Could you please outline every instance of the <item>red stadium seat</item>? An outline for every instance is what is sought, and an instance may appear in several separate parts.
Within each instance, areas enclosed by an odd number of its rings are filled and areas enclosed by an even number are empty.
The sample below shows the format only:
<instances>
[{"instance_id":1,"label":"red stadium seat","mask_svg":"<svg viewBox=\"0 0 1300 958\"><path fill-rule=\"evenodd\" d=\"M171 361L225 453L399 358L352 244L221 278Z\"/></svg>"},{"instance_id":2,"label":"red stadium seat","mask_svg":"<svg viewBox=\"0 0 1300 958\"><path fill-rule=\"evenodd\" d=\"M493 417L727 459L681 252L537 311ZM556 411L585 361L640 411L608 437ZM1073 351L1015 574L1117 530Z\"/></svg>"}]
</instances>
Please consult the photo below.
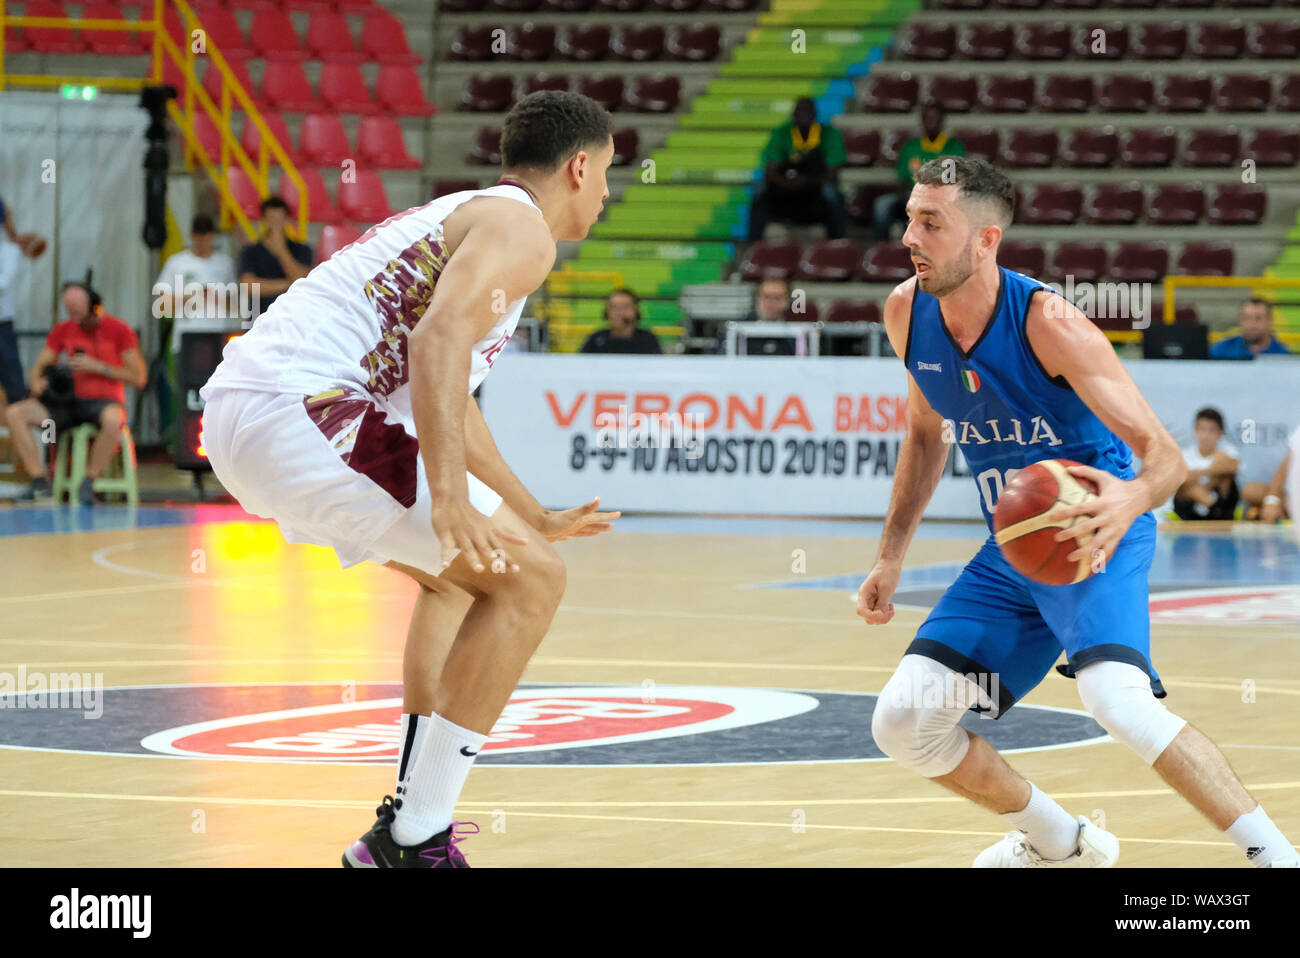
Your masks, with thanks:
<instances>
[{"instance_id":1,"label":"red stadium seat","mask_svg":"<svg viewBox=\"0 0 1300 958\"><path fill-rule=\"evenodd\" d=\"M675 111L679 105L680 93L680 79L675 76L652 77L637 76L626 90L624 101L627 106L634 111L648 113L667 113Z\"/></svg>"},{"instance_id":2,"label":"red stadium seat","mask_svg":"<svg viewBox=\"0 0 1300 958\"><path fill-rule=\"evenodd\" d=\"M1195 307L1190 305L1175 305L1175 324L1194 324L1200 321ZM1159 300L1154 300L1151 304L1151 314L1152 322L1163 322L1164 304Z\"/></svg>"},{"instance_id":3,"label":"red stadium seat","mask_svg":"<svg viewBox=\"0 0 1300 958\"><path fill-rule=\"evenodd\" d=\"M301 155L295 148L285 121L280 114L271 112L260 112L261 117L275 139L295 165L299 165L302 161ZM261 142L261 136L255 123L246 115L243 124L240 141L248 155L256 162ZM268 165L278 165L278 160L268 148Z\"/></svg>"},{"instance_id":4,"label":"red stadium seat","mask_svg":"<svg viewBox=\"0 0 1300 958\"><path fill-rule=\"evenodd\" d=\"M896 188L891 184L869 183L858 184L848 198L845 205L846 213L857 223L870 224L874 222L874 203L878 197L887 193L894 193Z\"/></svg>"},{"instance_id":5,"label":"red stadium seat","mask_svg":"<svg viewBox=\"0 0 1300 958\"><path fill-rule=\"evenodd\" d=\"M354 171L354 177L341 180L338 189L338 204L341 212L350 220L365 223L378 223L390 217L394 212L387 198L381 174L375 170L359 169Z\"/></svg>"},{"instance_id":6,"label":"red stadium seat","mask_svg":"<svg viewBox=\"0 0 1300 958\"><path fill-rule=\"evenodd\" d=\"M570 77L562 74L548 73L541 73L521 78L516 98L521 99L531 93L546 90L570 91L572 85ZM621 92L619 97L621 101Z\"/></svg>"},{"instance_id":7,"label":"red stadium seat","mask_svg":"<svg viewBox=\"0 0 1300 958\"><path fill-rule=\"evenodd\" d=\"M1035 99L1035 82L1033 77L1027 76L1012 77L1006 76L987 77L980 86L978 101L984 111L999 113L1023 113L1030 109Z\"/></svg>"},{"instance_id":8,"label":"red stadium seat","mask_svg":"<svg viewBox=\"0 0 1300 958\"><path fill-rule=\"evenodd\" d=\"M1121 60L1126 58L1129 45L1128 27L1118 23L1092 23L1079 27L1074 34L1074 52L1076 57L1086 60Z\"/></svg>"},{"instance_id":9,"label":"red stadium seat","mask_svg":"<svg viewBox=\"0 0 1300 958\"><path fill-rule=\"evenodd\" d=\"M500 147L501 129L497 127L487 127L479 130L476 136L470 153L467 159L468 163L496 166L500 165L501 161Z\"/></svg>"},{"instance_id":10,"label":"red stadium seat","mask_svg":"<svg viewBox=\"0 0 1300 958\"><path fill-rule=\"evenodd\" d=\"M968 156L979 156L995 164L1000 163L1001 137L997 129L984 128L982 129L963 129L955 131L953 135L962 144Z\"/></svg>"},{"instance_id":11,"label":"red stadium seat","mask_svg":"<svg viewBox=\"0 0 1300 958\"><path fill-rule=\"evenodd\" d=\"M615 130L612 137L614 149L614 155L610 165L617 166L630 165L636 161L639 151L639 133L635 127Z\"/></svg>"},{"instance_id":12,"label":"red stadium seat","mask_svg":"<svg viewBox=\"0 0 1300 958\"><path fill-rule=\"evenodd\" d=\"M1202 9L1214 6L1217 0L1163 0L1163 5L1168 7L1180 9Z\"/></svg>"},{"instance_id":13,"label":"red stadium seat","mask_svg":"<svg viewBox=\"0 0 1300 958\"><path fill-rule=\"evenodd\" d=\"M249 31L251 44L255 51L267 60L302 61L308 59L308 52L301 47L292 21L286 11L268 5L255 8L253 21Z\"/></svg>"},{"instance_id":14,"label":"red stadium seat","mask_svg":"<svg viewBox=\"0 0 1300 958\"><path fill-rule=\"evenodd\" d=\"M557 54L564 59L568 60L586 62L604 60L608 58L610 29L604 25L569 27L559 34L556 47Z\"/></svg>"},{"instance_id":15,"label":"red stadium seat","mask_svg":"<svg viewBox=\"0 0 1300 958\"><path fill-rule=\"evenodd\" d=\"M1000 158L1004 165L1015 168L1045 168L1054 165L1059 145L1057 134L1054 130L1022 129L1013 132L1001 151Z\"/></svg>"},{"instance_id":16,"label":"red stadium seat","mask_svg":"<svg viewBox=\"0 0 1300 958\"><path fill-rule=\"evenodd\" d=\"M1233 225L1256 225L1262 221L1266 210L1266 193L1257 187L1235 184L1229 184L1218 187L1207 212L1207 222L1212 224Z\"/></svg>"},{"instance_id":17,"label":"red stadium seat","mask_svg":"<svg viewBox=\"0 0 1300 958\"><path fill-rule=\"evenodd\" d=\"M1194 131L1189 138L1181 156L1181 165L1193 167L1219 167L1238 166L1243 158L1240 135L1234 130L1211 129Z\"/></svg>"},{"instance_id":18,"label":"red stadium seat","mask_svg":"<svg viewBox=\"0 0 1300 958\"><path fill-rule=\"evenodd\" d=\"M1215 89L1212 100L1215 109L1222 112L1261 112L1267 110L1272 96L1272 84L1269 75L1228 75L1220 79Z\"/></svg>"},{"instance_id":19,"label":"red stadium seat","mask_svg":"<svg viewBox=\"0 0 1300 958\"><path fill-rule=\"evenodd\" d=\"M914 275L915 269L910 252L907 248L895 243L877 243L867 248L860 263L858 274L860 280L871 282L900 282Z\"/></svg>"},{"instance_id":20,"label":"red stadium seat","mask_svg":"<svg viewBox=\"0 0 1300 958\"><path fill-rule=\"evenodd\" d=\"M650 25L632 25L620 27L613 32L610 43L610 51L614 59L637 62L658 60L664 52L665 30L661 25Z\"/></svg>"},{"instance_id":21,"label":"red stadium seat","mask_svg":"<svg viewBox=\"0 0 1300 958\"><path fill-rule=\"evenodd\" d=\"M537 62L549 59L555 48L556 29L548 24L525 23L521 26L515 27L508 32L506 45L509 58L516 61Z\"/></svg>"},{"instance_id":22,"label":"red stadium seat","mask_svg":"<svg viewBox=\"0 0 1300 958\"><path fill-rule=\"evenodd\" d=\"M489 26L478 27L472 26L460 26L454 35L449 51L449 59L464 61L482 61L493 57L494 31L500 28Z\"/></svg>"},{"instance_id":23,"label":"red stadium seat","mask_svg":"<svg viewBox=\"0 0 1300 958\"><path fill-rule=\"evenodd\" d=\"M1161 81L1155 100L1157 109L1169 113L1204 112L1207 108L1211 97L1212 87L1209 76L1169 75Z\"/></svg>"},{"instance_id":24,"label":"red stadium seat","mask_svg":"<svg viewBox=\"0 0 1300 958\"><path fill-rule=\"evenodd\" d=\"M79 31L49 27L25 27L23 31L23 38L28 46L37 53L54 54L79 54L85 52L86 44ZM66 18L70 14L63 5L55 0L29 0L23 12L24 16L33 17Z\"/></svg>"},{"instance_id":25,"label":"red stadium seat","mask_svg":"<svg viewBox=\"0 0 1300 958\"><path fill-rule=\"evenodd\" d=\"M1062 60L1069 54L1071 47L1071 28L1063 24L1036 24L1027 27L1019 32L1016 39L1016 49L1021 58L1032 60Z\"/></svg>"},{"instance_id":26,"label":"red stadium seat","mask_svg":"<svg viewBox=\"0 0 1300 958\"><path fill-rule=\"evenodd\" d=\"M354 242L362 236L362 231L348 224L327 225L322 230L316 253L318 262L323 262L327 260L337 251Z\"/></svg>"},{"instance_id":27,"label":"red stadium seat","mask_svg":"<svg viewBox=\"0 0 1300 958\"><path fill-rule=\"evenodd\" d=\"M313 92L301 65L293 62L267 61L263 73L261 94L263 99L275 109L282 112L308 112L320 109L321 105ZM205 78L205 87L210 76L215 72L209 63L208 74Z\"/></svg>"},{"instance_id":28,"label":"red stadium seat","mask_svg":"<svg viewBox=\"0 0 1300 958\"><path fill-rule=\"evenodd\" d=\"M320 10L312 13L308 23L305 38L306 47L314 59L348 63L360 63L366 61L366 54L357 49L346 16L330 10Z\"/></svg>"},{"instance_id":29,"label":"red stadium seat","mask_svg":"<svg viewBox=\"0 0 1300 958\"><path fill-rule=\"evenodd\" d=\"M1300 55L1300 22L1294 21L1286 23L1258 23L1251 25L1246 42L1246 49L1250 56L1263 59L1296 60Z\"/></svg>"},{"instance_id":30,"label":"red stadium seat","mask_svg":"<svg viewBox=\"0 0 1300 958\"><path fill-rule=\"evenodd\" d=\"M797 269L797 278L820 282L847 282L853 278L864 252L861 246L852 239L835 239L817 243L805 250Z\"/></svg>"},{"instance_id":31,"label":"red stadium seat","mask_svg":"<svg viewBox=\"0 0 1300 958\"><path fill-rule=\"evenodd\" d=\"M741 262L739 272L743 282L755 282L772 277L789 279L798 267L801 253L800 247L795 243L780 243L763 240L753 244L747 252Z\"/></svg>"},{"instance_id":32,"label":"red stadium seat","mask_svg":"<svg viewBox=\"0 0 1300 958\"><path fill-rule=\"evenodd\" d=\"M422 57L410 49L402 22L382 8L376 8L363 20L361 36L361 50L368 59L389 66L403 66L416 67L422 63ZM491 36L489 27L488 44L489 56L491 52ZM484 59L476 56L467 59ZM476 38L475 42L482 42Z\"/></svg>"},{"instance_id":33,"label":"red stadium seat","mask_svg":"<svg viewBox=\"0 0 1300 958\"><path fill-rule=\"evenodd\" d=\"M1223 5L1229 8L1238 9L1254 9L1270 7L1274 5L1274 0L1223 0Z\"/></svg>"},{"instance_id":34,"label":"red stadium seat","mask_svg":"<svg viewBox=\"0 0 1300 958\"><path fill-rule=\"evenodd\" d=\"M143 31L134 33L121 31L103 30L82 30L82 38L92 53L99 56L127 56L147 53L151 50L152 38L148 33ZM100 1L87 3L82 12L83 19L120 20L127 19L117 2Z\"/></svg>"},{"instance_id":35,"label":"red stadium seat","mask_svg":"<svg viewBox=\"0 0 1300 958\"><path fill-rule=\"evenodd\" d=\"M619 109L622 105L625 86L622 76L615 74L592 74L579 76L577 92L594 100L608 111L613 112Z\"/></svg>"},{"instance_id":36,"label":"red stadium seat","mask_svg":"<svg viewBox=\"0 0 1300 958\"><path fill-rule=\"evenodd\" d=\"M691 12L698 8L701 0L649 0L649 10L653 11L670 13Z\"/></svg>"},{"instance_id":37,"label":"red stadium seat","mask_svg":"<svg viewBox=\"0 0 1300 958\"><path fill-rule=\"evenodd\" d=\"M1167 247L1161 243L1125 242L1120 245L1112 260L1109 278L1114 281L1123 282L1158 282L1167 274L1169 258Z\"/></svg>"},{"instance_id":38,"label":"red stadium seat","mask_svg":"<svg viewBox=\"0 0 1300 958\"><path fill-rule=\"evenodd\" d=\"M1015 31L1009 24L1001 23L972 25L963 29L958 41L958 50L965 59L984 61L998 61L1005 60L1010 56L1015 44Z\"/></svg>"},{"instance_id":39,"label":"red stadium seat","mask_svg":"<svg viewBox=\"0 0 1300 958\"><path fill-rule=\"evenodd\" d=\"M1104 246L1099 243L1073 242L1063 242L1057 248L1048 267L1048 275L1056 279L1072 277L1075 282L1095 282L1105 275L1108 263L1108 256Z\"/></svg>"},{"instance_id":40,"label":"red stadium seat","mask_svg":"<svg viewBox=\"0 0 1300 958\"><path fill-rule=\"evenodd\" d=\"M915 132L910 129L895 129L889 135L882 139L880 150L880 159L882 163L891 167L896 165L901 151L905 144L916 136Z\"/></svg>"},{"instance_id":41,"label":"red stadium seat","mask_svg":"<svg viewBox=\"0 0 1300 958\"><path fill-rule=\"evenodd\" d=\"M943 61L951 58L956 48L956 29L950 25L923 23L907 27L900 32L897 43L897 51L900 58L909 60L932 61Z\"/></svg>"},{"instance_id":42,"label":"red stadium seat","mask_svg":"<svg viewBox=\"0 0 1300 958\"><path fill-rule=\"evenodd\" d=\"M716 60L721 52L721 32L716 25L694 25L692 26L674 26L667 33L665 52L668 58L679 61L708 62Z\"/></svg>"},{"instance_id":43,"label":"red stadium seat","mask_svg":"<svg viewBox=\"0 0 1300 958\"><path fill-rule=\"evenodd\" d=\"M1002 9L1027 11L1030 10L1037 10L1043 6L1045 0L993 0L993 5Z\"/></svg>"},{"instance_id":44,"label":"red stadium seat","mask_svg":"<svg viewBox=\"0 0 1300 958\"><path fill-rule=\"evenodd\" d=\"M222 138L217 126L207 113L197 109L193 115L195 137L205 153L215 161L221 156Z\"/></svg>"},{"instance_id":45,"label":"red stadium seat","mask_svg":"<svg viewBox=\"0 0 1300 958\"><path fill-rule=\"evenodd\" d=\"M829 308L823 321L828 324L846 323L881 322L881 311L879 306L876 302L865 300L860 301L846 300L837 300Z\"/></svg>"},{"instance_id":46,"label":"red stadium seat","mask_svg":"<svg viewBox=\"0 0 1300 958\"><path fill-rule=\"evenodd\" d=\"M320 99L334 111L341 113L371 115L379 113L382 107L372 99L359 66L351 64L327 62L322 65L319 82Z\"/></svg>"},{"instance_id":47,"label":"red stadium seat","mask_svg":"<svg viewBox=\"0 0 1300 958\"><path fill-rule=\"evenodd\" d=\"M1192 185L1162 185L1155 189L1147 209L1147 221L1153 225L1172 226L1196 225L1205 214L1205 196L1202 188Z\"/></svg>"},{"instance_id":48,"label":"red stadium seat","mask_svg":"<svg viewBox=\"0 0 1300 958\"><path fill-rule=\"evenodd\" d=\"M1185 55L1187 44L1187 27L1179 23L1150 23L1137 27L1132 46L1132 56L1145 60L1169 60L1178 59Z\"/></svg>"},{"instance_id":49,"label":"red stadium seat","mask_svg":"<svg viewBox=\"0 0 1300 958\"><path fill-rule=\"evenodd\" d=\"M1243 25L1216 21L1200 24L1192 35L1189 46L1189 51L1192 56L1203 59L1235 59L1241 57L1245 49L1246 37L1246 29Z\"/></svg>"},{"instance_id":50,"label":"red stadium seat","mask_svg":"<svg viewBox=\"0 0 1300 958\"><path fill-rule=\"evenodd\" d=\"M490 75L480 74L469 77L462 92L459 107L462 111L483 112L503 112L509 109L514 101L514 80L509 74Z\"/></svg>"},{"instance_id":51,"label":"red stadium seat","mask_svg":"<svg viewBox=\"0 0 1300 958\"><path fill-rule=\"evenodd\" d=\"M457 192L480 190L480 184L478 180L461 178L435 179L430 198L436 199L442 196Z\"/></svg>"},{"instance_id":52,"label":"red stadium seat","mask_svg":"<svg viewBox=\"0 0 1300 958\"><path fill-rule=\"evenodd\" d=\"M643 9L648 0L595 0L593 9L597 12L624 13L638 12Z\"/></svg>"},{"instance_id":53,"label":"red stadium seat","mask_svg":"<svg viewBox=\"0 0 1300 958\"><path fill-rule=\"evenodd\" d=\"M878 130L849 130L843 131L843 138L846 155L846 165L856 167L867 167L873 165L880 152L881 138Z\"/></svg>"},{"instance_id":54,"label":"red stadium seat","mask_svg":"<svg viewBox=\"0 0 1300 958\"><path fill-rule=\"evenodd\" d=\"M1053 75L1047 77L1039 91L1037 107L1040 111L1058 113L1078 113L1087 112L1092 105L1094 89L1092 76Z\"/></svg>"},{"instance_id":55,"label":"red stadium seat","mask_svg":"<svg viewBox=\"0 0 1300 958\"><path fill-rule=\"evenodd\" d=\"M1100 130L1088 129L1078 129L1072 132L1060 154L1061 159L1064 165L1075 168L1103 168L1112 165L1117 158L1119 146L1118 134L1108 127Z\"/></svg>"},{"instance_id":56,"label":"red stadium seat","mask_svg":"<svg viewBox=\"0 0 1300 958\"><path fill-rule=\"evenodd\" d=\"M1032 225L1057 225L1062 226L1073 225L1080 217L1083 200L1083 190L1078 187L1043 184L1038 186L1030 199L1023 209L1023 222Z\"/></svg>"},{"instance_id":57,"label":"red stadium seat","mask_svg":"<svg viewBox=\"0 0 1300 958\"><path fill-rule=\"evenodd\" d=\"M1259 167L1291 167L1300 162L1300 133L1295 130L1270 129L1259 129L1252 137L1247 147L1247 155L1253 158Z\"/></svg>"},{"instance_id":58,"label":"red stadium seat","mask_svg":"<svg viewBox=\"0 0 1300 958\"><path fill-rule=\"evenodd\" d=\"M1273 105L1275 110L1283 112L1300 112L1300 76L1292 75L1281 79Z\"/></svg>"},{"instance_id":59,"label":"red stadium seat","mask_svg":"<svg viewBox=\"0 0 1300 958\"><path fill-rule=\"evenodd\" d=\"M541 0L490 0L490 9L506 13L529 13L535 11L540 5Z\"/></svg>"},{"instance_id":60,"label":"red stadium seat","mask_svg":"<svg viewBox=\"0 0 1300 958\"><path fill-rule=\"evenodd\" d=\"M880 75L871 77L863 103L863 108L865 112L899 113L911 112L916 105L919 85L917 79L910 74L905 73L897 75Z\"/></svg>"},{"instance_id":61,"label":"red stadium seat","mask_svg":"<svg viewBox=\"0 0 1300 958\"><path fill-rule=\"evenodd\" d=\"M1056 9L1077 10L1090 10L1095 9L1101 5L1101 0L1049 0L1048 6Z\"/></svg>"},{"instance_id":62,"label":"red stadium seat","mask_svg":"<svg viewBox=\"0 0 1300 958\"><path fill-rule=\"evenodd\" d=\"M1128 75L1110 75L1103 80L1098 91L1097 104L1101 112L1116 113L1127 113L1148 112L1154 99L1154 84L1150 78Z\"/></svg>"},{"instance_id":63,"label":"red stadium seat","mask_svg":"<svg viewBox=\"0 0 1300 958\"><path fill-rule=\"evenodd\" d=\"M336 114L308 114L303 118L300 133L299 148L307 162L325 166L337 166L353 155L342 121Z\"/></svg>"},{"instance_id":64,"label":"red stadium seat","mask_svg":"<svg viewBox=\"0 0 1300 958\"><path fill-rule=\"evenodd\" d=\"M594 0L544 0L540 9L544 12L571 13L587 12L591 7Z\"/></svg>"},{"instance_id":65,"label":"red stadium seat","mask_svg":"<svg viewBox=\"0 0 1300 958\"><path fill-rule=\"evenodd\" d=\"M1085 202L1083 212L1085 221L1105 225L1130 225L1136 222L1142 214L1144 206L1143 190L1139 186L1128 184L1102 184L1097 186Z\"/></svg>"},{"instance_id":66,"label":"red stadium seat","mask_svg":"<svg viewBox=\"0 0 1300 958\"><path fill-rule=\"evenodd\" d=\"M970 111L975 105L978 90L975 78L966 74L938 75L931 78L926 89L925 102L939 103L947 113L965 113Z\"/></svg>"},{"instance_id":67,"label":"red stadium seat","mask_svg":"<svg viewBox=\"0 0 1300 958\"><path fill-rule=\"evenodd\" d=\"M396 65L382 65L379 70L375 85L375 96L382 108L401 116L428 116L436 112L436 107L424 100L423 82L413 67Z\"/></svg>"},{"instance_id":68,"label":"red stadium seat","mask_svg":"<svg viewBox=\"0 0 1300 958\"><path fill-rule=\"evenodd\" d=\"M1177 151L1176 135L1171 129L1162 130L1140 129L1129 132L1121 142L1119 158L1123 165L1131 167L1157 168L1170 166Z\"/></svg>"},{"instance_id":69,"label":"red stadium seat","mask_svg":"<svg viewBox=\"0 0 1300 958\"><path fill-rule=\"evenodd\" d=\"M244 172L242 167L235 166L227 168L225 172L227 185L234 197L236 204L249 219L256 220L260 217L260 205L262 198L257 188Z\"/></svg>"},{"instance_id":70,"label":"red stadium seat","mask_svg":"<svg viewBox=\"0 0 1300 958\"><path fill-rule=\"evenodd\" d=\"M255 55L254 49L246 40L232 12L218 3L206 3L195 10L211 44L226 58L246 59ZM151 8L146 10L147 15L152 16Z\"/></svg>"},{"instance_id":71,"label":"red stadium seat","mask_svg":"<svg viewBox=\"0 0 1300 958\"><path fill-rule=\"evenodd\" d=\"M1044 250L1038 244L1014 241L1004 241L999 248L997 254L998 266L1033 277L1041 276L1044 270L1046 259Z\"/></svg>"},{"instance_id":72,"label":"red stadium seat","mask_svg":"<svg viewBox=\"0 0 1300 958\"><path fill-rule=\"evenodd\" d=\"M704 9L714 12L733 13L754 11L759 6L759 0L705 0Z\"/></svg>"},{"instance_id":73,"label":"red stadium seat","mask_svg":"<svg viewBox=\"0 0 1300 958\"><path fill-rule=\"evenodd\" d=\"M1189 243L1183 249L1175 263L1175 273L1185 275L1214 276L1233 276L1235 261L1234 252L1230 245L1222 243Z\"/></svg>"},{"instance_id":74,"label":"red stadium seat","mask_svg":"<svg viewBox=\"0 0 1300 958\"><path fill-rule=\"evenodd\" d=\"M937 9L957 11L971 11L984 9L988 5L988 0L936 0L935 7Z\"/></svg>"},{"instance_id":75,"label":"red stadium seat","mask_svg":"<svg viewBox=\"0 0 1300 958\"><path fill-rule=\"evenodd\" d=\"M339 224L343 222L343 216L330 199L324 178L318 168L307 166L298 170L307 190L309 221L313 223ZM282 173L276 192L286 201L294 218L298 215L299 193L287 173Z\"/></svg>"}]
</instances>

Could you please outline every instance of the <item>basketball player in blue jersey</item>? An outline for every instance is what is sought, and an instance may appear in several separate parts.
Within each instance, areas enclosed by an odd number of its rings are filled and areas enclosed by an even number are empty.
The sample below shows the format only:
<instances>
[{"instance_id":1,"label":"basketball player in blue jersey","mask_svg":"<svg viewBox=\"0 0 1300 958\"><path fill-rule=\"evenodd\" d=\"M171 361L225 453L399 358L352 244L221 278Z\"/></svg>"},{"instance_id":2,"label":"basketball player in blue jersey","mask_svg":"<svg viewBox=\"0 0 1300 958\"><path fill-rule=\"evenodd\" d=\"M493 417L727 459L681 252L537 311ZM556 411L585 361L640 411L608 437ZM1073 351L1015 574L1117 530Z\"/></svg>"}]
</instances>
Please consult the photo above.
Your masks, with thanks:
<instances>
[{"instance_id":1,"label":"basketball player in blue jersey","mask_svg":"<svg viewBox=\"0 0 1300 958\"><path fill-rule=\"evenodd\" d=\"M946 157L929 161L916 173L903 243L910 249L917 275L895 288L884 305L887 335L909 372L908 422L877 560L858 592L858 612L870 625L888 623L906 550L943 471L950 442L958 443L977 485L987 522L1011 473L1038 460L1064 458L1085 464L1069 471L1098 483L1097 499L1053 512L1059 518L1082 517L1056 539L1077 539L1070 561L1087 558L1098 571L1075 585L1042 586L1010 568L991 535L926 619L876 702L871 731L879 748L896 762L1002 816L1013 830L975 858L975 867L1110 866L1118 860L1118 840L1083 817L1075 818L1012 768L984 738L957 725L968 707L1000 717L1041 682L1063 650L1085 708L1116 741L1126 744L1242 850L1256 867L1297 867L1297 852L1238 780L1224 756L1205 735L1157 701L1166 696L1150 657L1147 575L1156 543L1153 509L1167 499L1185 475L1180 452L1096 326L1049 286L997 266L998 246L1013 217L1014 190L1005 176L980 158ZM919 690L944 688L943 702ZM1143 462L1140 474L1130 465L1135 451Z\"/></svg>"}]
</instances>

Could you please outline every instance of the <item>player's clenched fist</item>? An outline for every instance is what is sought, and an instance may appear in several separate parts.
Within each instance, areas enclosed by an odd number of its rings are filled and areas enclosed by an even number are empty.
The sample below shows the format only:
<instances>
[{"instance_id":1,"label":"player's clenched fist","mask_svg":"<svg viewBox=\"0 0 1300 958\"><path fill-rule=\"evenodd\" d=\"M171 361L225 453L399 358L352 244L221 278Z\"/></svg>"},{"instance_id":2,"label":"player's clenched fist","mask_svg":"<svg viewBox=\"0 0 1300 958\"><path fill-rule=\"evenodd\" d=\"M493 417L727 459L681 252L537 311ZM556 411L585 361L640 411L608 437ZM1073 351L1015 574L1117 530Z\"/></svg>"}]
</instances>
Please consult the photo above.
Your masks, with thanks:
<instances>
[{"instance_id":1,"label":"player's clenched fist","mask_svg":"<svg viewBox=\"0 0 1300 958\"><path fill-rule=\"evenodd\" d=\"M505 548L506 544L527 545L526 539L501 529L479 512L466 500L443 501L432 508L432 525L441 545L442 568L446 570L458 552L463 553L475 573L482 573L489 567L493 573L518 572L520 567L511 560Z\"/></svg>"},{"instance_id":2,"label":"player's clenched fist","mask_svg":"<svg viewBox=\"0 0 1300 958\"><path fill-rule=\"evenodd\" d=\"M889 601L897 587L900 577L900 567L891 563L877 563L859 588L857 598L857 614L869 624L884 624L890 621L894 614L894 605Z\"/></svg>"}]
</instances>

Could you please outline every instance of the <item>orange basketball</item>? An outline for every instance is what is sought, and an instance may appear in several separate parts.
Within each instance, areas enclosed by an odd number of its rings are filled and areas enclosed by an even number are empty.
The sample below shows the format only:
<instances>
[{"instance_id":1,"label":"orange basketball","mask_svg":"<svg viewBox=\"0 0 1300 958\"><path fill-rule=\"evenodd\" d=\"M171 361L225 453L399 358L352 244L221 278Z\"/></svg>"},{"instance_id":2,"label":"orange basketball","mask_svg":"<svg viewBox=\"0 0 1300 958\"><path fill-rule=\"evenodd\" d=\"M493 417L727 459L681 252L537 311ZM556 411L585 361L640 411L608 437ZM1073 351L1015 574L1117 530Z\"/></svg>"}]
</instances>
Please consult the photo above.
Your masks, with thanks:
<instances>
[{"instance_id":1,"label":"orange basketball","mask_svg":"<svg viewBox=\"0 0 1300 958\"><path fill-rule=\"evenodd\" d=\"M1092 480L1071 475L1066 468L1081 464L1070 460L1052 459L1040 461L1018 471L1000 495L993 516L995 538L1009 564L1030 579L1043 584L1062 585L1080 582L1092 574L1092 564L1089 554L1074 562L1067 561L1066 556L1088 542L1072 538L1059 542L1054 539L1055 533L1082 520L1081 516L1059 522L1048 520L1047 514L1059 506L1075 505L1096 497L1097 486Z\"/></svg>"}]
</instances>

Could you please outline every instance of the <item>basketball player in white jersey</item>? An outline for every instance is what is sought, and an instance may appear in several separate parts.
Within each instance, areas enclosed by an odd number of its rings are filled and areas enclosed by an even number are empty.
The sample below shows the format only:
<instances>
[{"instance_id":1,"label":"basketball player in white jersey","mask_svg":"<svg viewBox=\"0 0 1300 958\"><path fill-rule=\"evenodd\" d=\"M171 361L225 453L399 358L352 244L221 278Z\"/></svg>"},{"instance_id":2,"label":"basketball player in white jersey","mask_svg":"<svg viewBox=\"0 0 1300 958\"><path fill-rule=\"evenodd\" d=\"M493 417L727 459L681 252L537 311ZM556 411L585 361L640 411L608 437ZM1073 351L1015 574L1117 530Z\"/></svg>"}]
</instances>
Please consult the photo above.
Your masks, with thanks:
<instances>
[{"instance_id":1,"label":"basketball player in white jersey","mask_svg":"<svg viewBox=\"0 0 1300 958\"><path fill-rule=\"evenodd\" d=\"M533 498L502 460L472 394L513 333L525 302L553 268L557 242L582 240L609 197L605 174L613 156L612 119L593 100L552 90L525 97L505 118L501 143L504 174L496 187L453 194L393 216L318 266L276 301L245 336L233 340L205 388L204 442L215 475L247 511L277 520L287 540L334 547L344 568L369 559L403 572L420 584L405 646L402 733L396 799L385 795L375 825L342 855L346 867L467 867L451 817L469 771L555 612L565 587L565 568L551 541L606 532L618 514L597 512L598 500L564 511L548 511Z\"/></svg>"}]
</instances>

